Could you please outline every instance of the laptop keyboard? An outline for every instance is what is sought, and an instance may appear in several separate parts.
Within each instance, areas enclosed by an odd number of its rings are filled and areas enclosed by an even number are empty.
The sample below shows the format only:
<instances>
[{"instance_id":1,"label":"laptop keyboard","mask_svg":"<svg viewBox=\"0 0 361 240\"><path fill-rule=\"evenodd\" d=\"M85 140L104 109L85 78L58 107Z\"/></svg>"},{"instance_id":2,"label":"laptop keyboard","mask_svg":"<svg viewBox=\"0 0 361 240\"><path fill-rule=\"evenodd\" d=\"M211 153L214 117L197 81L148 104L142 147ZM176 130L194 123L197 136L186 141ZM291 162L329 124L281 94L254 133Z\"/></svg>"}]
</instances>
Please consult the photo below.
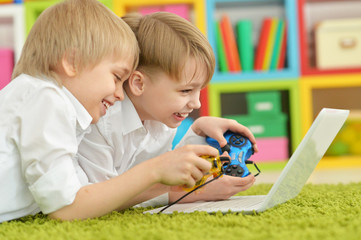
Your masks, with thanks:
<instances>
[{"instance_id":1,"label":"laptop keyboard","mask_svg":"<svg viewBox=\"0 0 361 240\"><path fill-rule=\"evenodd\" d=\"M195 207L186 210L186 212L200 211L215 212L220 211L224 212L230 210L236 210L240 211L245 210L250 210L257 209L260 204L264 201L266 196L265 195L261 195L259 196L247 196L241 197L243 196L236 197L226 200L223 201L207 202Z\"/></svg>"}]
</instances>

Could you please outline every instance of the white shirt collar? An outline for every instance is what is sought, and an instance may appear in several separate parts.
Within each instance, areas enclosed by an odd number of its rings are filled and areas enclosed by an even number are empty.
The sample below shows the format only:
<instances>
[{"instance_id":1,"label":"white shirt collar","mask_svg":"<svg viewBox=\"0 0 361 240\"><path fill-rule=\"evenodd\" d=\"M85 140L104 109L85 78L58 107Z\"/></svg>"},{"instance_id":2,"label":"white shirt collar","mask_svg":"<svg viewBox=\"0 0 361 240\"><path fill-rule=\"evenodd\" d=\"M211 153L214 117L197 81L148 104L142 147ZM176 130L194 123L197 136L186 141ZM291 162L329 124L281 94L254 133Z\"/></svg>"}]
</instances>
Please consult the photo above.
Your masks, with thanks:
<instances>
[{"instance_id":1,"label":"white shirt collar","mask_svg":"<svg viewBox=\"0 0 361 240\"><path fill-rule=\"evenodd\" d=\"M84 130L86 130L90 125L92 121L92 117L91 116L84 107L74 96L69 90L64 87L62 87L62 89L74 107L75 111L76 111L77 119L78 122L80 127Z\"/></svg>"}]
</instances>

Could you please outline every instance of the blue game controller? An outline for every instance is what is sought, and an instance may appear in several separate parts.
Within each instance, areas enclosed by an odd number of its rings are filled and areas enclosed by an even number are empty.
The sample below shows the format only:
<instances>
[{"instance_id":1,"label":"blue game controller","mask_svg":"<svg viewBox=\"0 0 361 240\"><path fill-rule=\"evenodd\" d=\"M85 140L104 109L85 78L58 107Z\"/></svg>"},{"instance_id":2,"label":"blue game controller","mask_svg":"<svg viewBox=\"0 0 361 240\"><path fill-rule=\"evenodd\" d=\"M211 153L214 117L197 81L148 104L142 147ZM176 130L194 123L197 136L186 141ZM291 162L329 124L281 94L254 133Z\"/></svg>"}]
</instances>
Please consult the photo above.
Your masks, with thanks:
<instances>
[{"instance_id":1,"label":"blue game controller","mask_svg":"<svg viewBox=\"0 0 361 240\"><path fill-rule=\"evenodd\" d=\"M249 176L250 172L246 166L247 161L251 156L254 152L253 146L249 139L237 133L231 132L230 130L223 134L226 139L228 144L221 148L217 140L214 139L207 136L206 141L209 145L218 149L220 154L223 154L224 151L227 151L232 160L229 163L224 165L224 174L232 176L240 177L244 177Z\"/></svg>"}]
</instances>

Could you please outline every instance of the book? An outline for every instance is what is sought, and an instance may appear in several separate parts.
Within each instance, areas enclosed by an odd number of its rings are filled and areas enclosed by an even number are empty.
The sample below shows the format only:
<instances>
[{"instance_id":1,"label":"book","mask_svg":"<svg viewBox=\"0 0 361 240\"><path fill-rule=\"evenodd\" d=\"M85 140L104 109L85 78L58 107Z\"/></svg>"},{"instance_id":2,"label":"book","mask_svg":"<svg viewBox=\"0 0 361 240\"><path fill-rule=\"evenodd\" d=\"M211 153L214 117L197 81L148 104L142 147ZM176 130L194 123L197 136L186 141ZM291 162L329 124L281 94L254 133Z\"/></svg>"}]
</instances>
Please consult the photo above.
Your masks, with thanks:
<instances>
[{"instance_id":1,"label":"book","mask_svg":"<svg viewBox=\"0 0 361 240\"><path fill-rule=\"evenodd\" d=\"M282 33L282 40L280 52L280 56L277 65L277 69L283 69L285 66L285 61L287 49L287 22L285 22L284 25L284 31Z\"/></svg>"},{"instance_id":2,"label":"book","mask_svg":"<svg viewBox=\"0 0 361 240\"><path fill-rule=\"evenodd\" d=\"M220 25L219 21L216 21L215 24L216 45L216 51L219 68L219 71L222 72L228 72L228 65L225 53L224 44L221 33Z\"/></svg>"},{"instance_id":3,"label":"book","mask_svg":"<svg viewBox=\"0 0 361 240\"><path fill-rule=\"evenodd\" d=\"M229 16L227 15L223 15L220 21L221 33L222 33L226 56L230 72L237 72L241 71L241 67L235 36L230 20Z\"/></svg>"},{"instance_id":4,"label":"book","mask_svg":"<svg viewBox=\"0 0 361 240\"><path fill-rule=\"evenodd\" d=\"M263 63L264 61L267 43L267 38L268 40L271 26L272 19L270 18L265 18L262 23L261 29L258 41L255 58L254 69L255 70L262 70Z\"/></svg>"},{"instance_id":5,"label":"book","mask_svg":"<svg viewBox=\"0 0 361 240\"><path fill-rule=\"evenodd\" d=\"M282 43L283 38L284 26L284 22L283 20L279 20L277 26L277 27L274 44L273 51L271 59L270 68L270 70L276 70L279 61Z\"/></svg>"},{"instance_id":6,"label":"book","mask_svg":"<svg viewBox=\"0 0 361 240\"><path fill-rule=\"evenodd\" d=\"M254 52L252 40L252 22L249 20L242 20L237 23L237 39L239 54L241 65L242 70L245 71L252 71L253 69L254 56Z\"/></svg>"},{"instance_id":7,"label":"book","mask_svg":"<svg viewBox=\"0 0 361 240\"><path fill-rule=\"evenodd\" d=\"M266 71L270 69L271 60L275 41L277 28L279 20L276 18L272 18L271 23L269 34L267 40L267 41L264 60L262 66L262 70Z\"/></svg>"}]
</instances>

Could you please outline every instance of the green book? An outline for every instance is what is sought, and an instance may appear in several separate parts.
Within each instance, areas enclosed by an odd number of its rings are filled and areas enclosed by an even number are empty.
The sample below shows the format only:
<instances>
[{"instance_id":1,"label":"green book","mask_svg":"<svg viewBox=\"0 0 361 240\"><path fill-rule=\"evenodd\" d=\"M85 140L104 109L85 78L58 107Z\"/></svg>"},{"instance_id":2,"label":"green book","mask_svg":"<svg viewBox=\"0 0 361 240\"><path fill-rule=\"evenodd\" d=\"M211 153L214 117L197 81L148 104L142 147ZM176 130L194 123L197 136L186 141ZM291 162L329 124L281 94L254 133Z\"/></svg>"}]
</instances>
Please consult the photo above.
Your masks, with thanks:
<instances>
[{"instance_id":1,"label":"green book","mask_svg":"<svg viewBox=\"0 0 361 240\"><path fill-rule=\"evenodd\" d=\"M279 20L277 26L275 40L273 50L271 58L270 70L276 70L279 61L281 49L284 27L284 22L283 20Z\"/></svg>"},{"instance_id":2,"label":"green book","mask_svg":"<svg viewBox=\"0 0 361 240\"><path fill-rule=\"evenodd\" d=\"M238 49L241 62L242 70L243 71L251 71L253 70L254 62L254 51L252 41L252 22L249 20L242 20L237 23L237 37Z\"/></svg>"},{"instance_id":3,"label":"green book","mask_svg":"<svg viewBox=\"0 0 361 240\"><path fill-rule=\"evenodd\" d=\"M218 59L219 69L220 72L228 72L229 69L228 66L225 54L225 52L223 40L221 34L220 24L217 20L215 23L216 42L216 47L217 51L216 51Z\"/></svg>"}]
</instances>

